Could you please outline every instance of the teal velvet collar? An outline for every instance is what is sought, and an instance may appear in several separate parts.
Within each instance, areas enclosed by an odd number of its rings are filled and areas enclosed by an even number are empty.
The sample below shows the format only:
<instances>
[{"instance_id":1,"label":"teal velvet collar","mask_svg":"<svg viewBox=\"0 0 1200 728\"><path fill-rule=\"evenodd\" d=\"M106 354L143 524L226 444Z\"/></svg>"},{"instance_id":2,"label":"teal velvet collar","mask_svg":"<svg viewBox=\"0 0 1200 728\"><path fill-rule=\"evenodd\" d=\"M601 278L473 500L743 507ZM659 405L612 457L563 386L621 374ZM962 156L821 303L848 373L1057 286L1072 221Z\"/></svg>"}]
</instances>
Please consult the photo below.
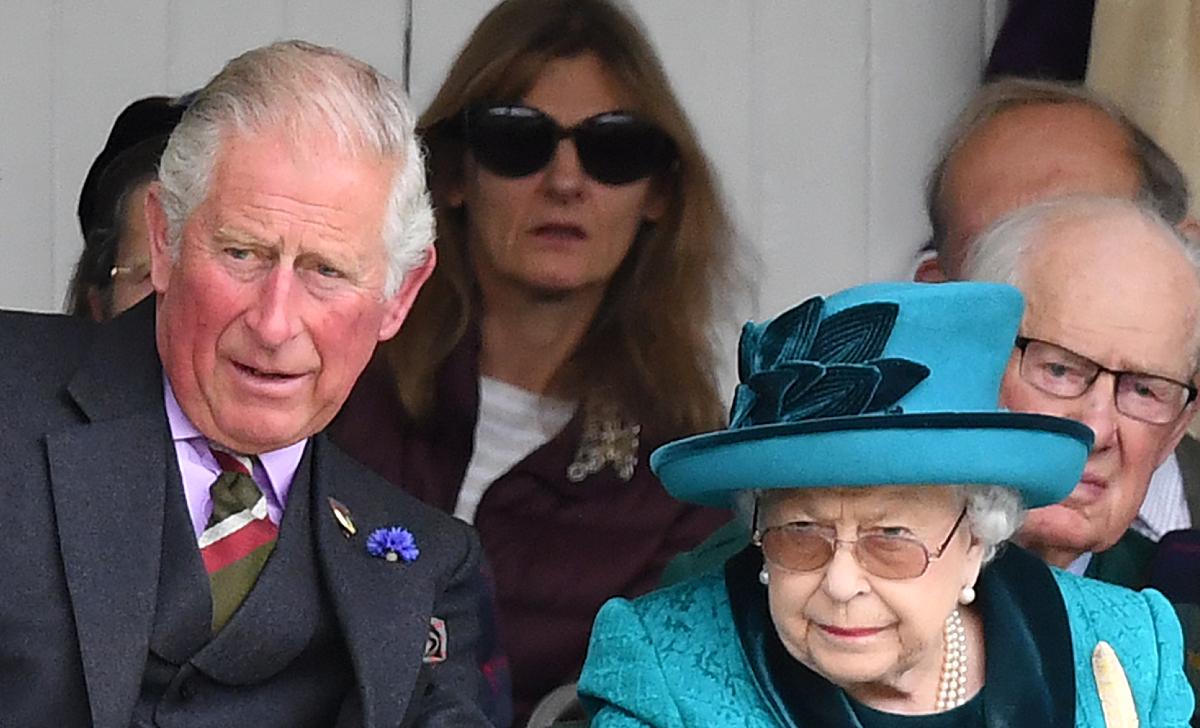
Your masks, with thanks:
<instances>
[{"instance_id":1,"label":"teal velvet collar","mask_svg":"<svg viewBox=\"0 0 1200 728\"><path fill-rule=\"evenodd\" d=\"M1022 725L1072 728L1075 715L1075 666L1065 606L1053 576L1043 562L1018 547L1010 545L983 571L976 587L988 646L986 661L987 680L983 690L985 727L992 728ZM725 579L732 612L747 662L760 693L780 727L803 728L814 726L861 726L843 691L790 657L781 643L769 615L765 588L757 582L762 557L757 547L749 547L726 562Z\"/></svg>"}]
</instances>

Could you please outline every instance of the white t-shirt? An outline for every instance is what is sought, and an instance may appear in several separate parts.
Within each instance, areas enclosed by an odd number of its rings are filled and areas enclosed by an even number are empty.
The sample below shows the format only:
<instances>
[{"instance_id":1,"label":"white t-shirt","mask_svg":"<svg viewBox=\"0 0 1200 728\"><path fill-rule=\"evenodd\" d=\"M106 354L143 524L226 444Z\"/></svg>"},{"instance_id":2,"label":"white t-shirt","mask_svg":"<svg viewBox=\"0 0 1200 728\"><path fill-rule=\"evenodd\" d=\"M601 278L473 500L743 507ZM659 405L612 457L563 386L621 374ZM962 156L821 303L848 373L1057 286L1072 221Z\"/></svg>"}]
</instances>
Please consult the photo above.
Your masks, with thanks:
<instances>
[{"instance_id":1,"label":"white t-shirt","mask_svg":"<svg viewBox=\"0 0 1200 728\"><path fill-rule=\"evenodd\" d=\"M489 377L480 377L480 403L474 441L474 448L455 507L454 516L468 523L473 523L480 500L494 481L535 450L556 436L571 419L576 409L576 403L543 396Z\"/></svg>"}]
</instances>

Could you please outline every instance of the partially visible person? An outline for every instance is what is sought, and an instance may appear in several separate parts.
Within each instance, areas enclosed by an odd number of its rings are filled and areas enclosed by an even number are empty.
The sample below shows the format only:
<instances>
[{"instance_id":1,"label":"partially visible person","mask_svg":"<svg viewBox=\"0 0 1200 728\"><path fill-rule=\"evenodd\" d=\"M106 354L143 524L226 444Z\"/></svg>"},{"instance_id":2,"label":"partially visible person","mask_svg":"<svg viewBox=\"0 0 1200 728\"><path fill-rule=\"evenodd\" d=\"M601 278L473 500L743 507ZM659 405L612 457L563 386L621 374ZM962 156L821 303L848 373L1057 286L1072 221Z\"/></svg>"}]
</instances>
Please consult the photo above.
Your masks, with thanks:
<instances>
[{"instance_id":1,"label":"partially visible person","mask_svg":"<svg viewBox=\"0 0 1200 728\"><path fill-rule=\"evenodd\" d=\"M1196 225L1187 215L1189 194L1187 180L1173 159L1114 105L1094 93L1076 86L1045 81L1010 79L985 85L959 116L927 185L927 209L937 254L918 269L918 280L962 279L962 264L978 236L1003 215L1035 202L1071 195L1100 195L1142 201L1182 233ZM1157 541L1163 534L1200 523L1200 443L1186 435L1154 474L1133 527L1150 541Z\"/></svg>"},{"instance_id":2,"label":"partially visible person","mask_svg":"<svg viewBox=\"0 0 1200 728\"><path fill-rule=\"evenodd\" d=\"M1117 103L1139 126L1150 134L1179 164L1189 178L1195 180L1200 172L1200 143L1193 132L1200 96L1195 91L1200 80L1200 68L1193 62L1200 12L1195 4L1165 0L1144 0L1134 3L1117 0L1075 0L1050 4L1039 0L1010 0L1005 20L990 54L986 77L1023 76L1081 82ZM1196 225L1182 231L1194 240L1198 238Z\"/></svg>"},{"instance_id":3,"label":"partially visible person","mask_svg":"<svg viewBox=\"0 0 1200 728\"><path fill-rule=\"evenodd\" d=\"M152 293L149 260L149 242L145 219L145 199L150 185L156 178L159 161L168 138L186 107L186 100L163 96L151 96L133 102L118 115L104 147L91 165L80 192L77 213L84 245L68 289L66 306L68 314L104 321L124 311Z\"/></svg>"},{"instance_id":4,"label":"partially visible person","mask_svg":"<svg viewBox=\"0 0 1200 728\"><path fill-rule=\"evenodd\" d=\"M1113 104L1081 86L1029 79L1004 79L984 85L955 120L926 186L926 210L932 231L930 240L936 254L921 265L915 279L930 282L961 279L961 265L973 241L1000 216L1032 202L1067 195L1099 195L1144 201L1174 226L1187 221L1188 189L1186 177L1168 154Z\"/></svg>"},{"instance_id":5,"label":"partially visible person","mask_svg":"<svg viewBox=\"0 0 1200 728\"><path fill-rule=\"evenodd\" d=\"M395 334L432 267L433 218L415 126L403 89L368 65L330 48L291 40L252 50L231 61L201 90L172 133L146 203L154 296L103 326L71 316L0 313L0 514L0 570L5 576L0 623L0 723L19 726L244 725L285 728L340 726L489 726L479 704L480 545L471 529L399 491L339 450L323 433L380 341Z\"/></svg>"},{"instance_id":6,"label":"partially visible person","mask_svg":"<svg viewBox=\"0 0 1200 728\"><path fill-rule=\"evenodd\" d=\"M419 124L429 151L439 265L398 338L388 345L356 389L336 424L339 444L405 490L476 526L497 579L500 642L511 660L518 725L540 697L578 676L594 614L607 598L649 591L671 555L692 547L728 518L728 512L671 500L645 463L651 448L667 439L720 427L724 410L716 389L717 358L710 344L717 302L726 294L736 262L731 230L709 165L644 32L633 17L608 0L507 0L495 6L474 31Z\"/></svg>"},{"instance_id":7,"label":"partially visible person","mask_svg":"<svg viewBox=\"0 0 1200 728\"><path fill-rule=\"evenodd\" d=\"M1167 601L1155 591L1137 593L1065 573L1006 541L1020 523L1023 507L1053 504L1071 492L1086 460L1092 432L1078 422L1044 415L1012 413L997 406L998 392L1022 313L1022 296L1010 286L974 283L936 285L872 284L806 302L763 324L747 324L739 347L740 377L729 430L673 442L654 453L652 464L674 496L700 503L742 502L755 542L718 570L630 602L615 598L598 614L579 690L597 728L652 726L942 727L1015 725L1098 728L1115 725L1185 726L1193 698L1183 675L1180 627Z\"/></svg>"},{"instance_id":8,"label":"partially visible person","mask_svg":"<svg viewBox=\"0 0 1200 728\"><path fill-rule=\"evenodd\" d=\"M1048 3L1041 0L1007 0L1004 21L992 45L983 78L989 80L1012 76L1081 83L1087 73L1096 0L1076 0Z\"/></svg>"},{"instance_id":9,"label":"partially visible person","mask_svg":"<svg viewBox=\"0 0 1200 728\"><path fill-rule=\"evenodd\" d=\"M1081 482L1064 503L1030 513L1019 539L1054 565L1137 588L1145 584L1145 570L1154 544L1130 528L1142 504L1153 472L1181 440L1194 409L1196 388L1193 382L1200 354L1200 272L1196 254L1154 210L1134 202L1109 198L1073 197L1030 205L1002 219L974 244L962 271L971 279L1011 282L1026 295L1027 309L1004 381L1001 402L1012 410L1053 414L1080 420L1094 429L1097 439Z\"/></svg>"}]
</instances>

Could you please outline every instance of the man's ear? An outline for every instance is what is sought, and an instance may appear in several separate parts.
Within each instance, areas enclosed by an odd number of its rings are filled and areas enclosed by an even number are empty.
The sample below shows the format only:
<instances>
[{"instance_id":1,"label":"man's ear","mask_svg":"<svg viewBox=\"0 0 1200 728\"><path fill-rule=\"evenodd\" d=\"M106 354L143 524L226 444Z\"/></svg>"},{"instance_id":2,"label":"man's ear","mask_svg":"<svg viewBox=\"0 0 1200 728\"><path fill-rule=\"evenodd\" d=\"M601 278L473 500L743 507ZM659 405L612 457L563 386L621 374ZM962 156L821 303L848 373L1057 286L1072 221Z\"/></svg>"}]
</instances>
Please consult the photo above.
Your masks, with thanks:
<instances>
[{"instance_id":1,"label":"man's ear","mask_svg":"<svg viewBox=\"0 0 1200 728\"><path fill-rule=\"evenodd\" d=\"M144 207L149 244L151 281L156 292L160 294L167 290L174 263L171 256L167 217L162 202L162 190L161 185L158 181L151 183L147 191Z\"/></svg>"},{"instance_id":2,"label":"man's ear","mask_svg":"<svg viewBox=\"0 0 1200 728\"><path fill-rule=\"evenodd\" d=\"M922 260L917 267L913 277L916 282L937 283L946 282L948 279L941 267L935 254Z\"/></svg>"},{"instance_id":3,"label":"man's ear","mask_svg":"<svg viewBox=\"0 0 1200 728\"><path fill-rule=\"evenodd\" d=\"M1173 425L1168 437L1164 442L1159 456L1157 465L1161 465L1176 448L1196 415L1197 401L1190 402Z\"/></svg>"},{"instance_id":4,"label":"man's ear","mask_svg":"<svg viewBox=\"0 0 1200 728\"><path fill-rule=\"evenodd\" d=\"M398 331L409 312L421 288L431 275L436 265L436 249L430 244L427 258L423 263L409 271L405 276L398 291L390 298L384 302L385 311L378 334L378 340L382 341L392 338Z\"/></svg>"},{"instance_id":5,"label":"man's ear","mask_svg":"<svg viewBox=\"0 0 1200 728\"><path fill-rule=\"evenodd\" d=\"M1189 215L1176 226L1177 231L1191 242L1200 244L1200 221Z\"/></svg>"}]
</instances>

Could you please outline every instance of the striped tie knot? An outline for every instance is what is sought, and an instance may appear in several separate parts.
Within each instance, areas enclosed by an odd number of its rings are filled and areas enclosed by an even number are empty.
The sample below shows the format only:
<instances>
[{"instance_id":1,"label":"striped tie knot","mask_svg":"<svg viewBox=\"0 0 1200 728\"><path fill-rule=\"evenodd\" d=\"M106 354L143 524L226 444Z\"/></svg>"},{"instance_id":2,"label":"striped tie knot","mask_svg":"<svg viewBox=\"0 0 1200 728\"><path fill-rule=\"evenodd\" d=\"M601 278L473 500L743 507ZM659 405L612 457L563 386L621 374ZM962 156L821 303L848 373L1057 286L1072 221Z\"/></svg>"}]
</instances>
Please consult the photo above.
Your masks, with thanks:
<instances>
[{"instance_id":1,"label":"striped tie knot","mask_svg":"<svg viewBox=\"0 0 1200 728\"><path fill-rule=\"evenodd\" d=\"M211 452L222 471L210 488L213 509L207 527L211 528L217 524L242 511L253 511L254 507L264 496L253 478L254 461L253 457L233 453L222 449L217 445L209 443ZM265 515L265 499L262 509Z\"/></svg>"},{"instance_id":2,"label":"striped tie knot","mask_svg":"<svg viewBox=\"0 0 1200 728\"><path fill-rule=\"evenodd\" d=\"M201 555L209 575L213 601L213 633L217 633L232 616L254 585L261 570L273 550L279 529L268 517L266 498L253 478L255 458L230 452L210 442L210 451L222 471L210 488L213 509L206 528L199 538Z\"/></svg>"}]
</instances>

